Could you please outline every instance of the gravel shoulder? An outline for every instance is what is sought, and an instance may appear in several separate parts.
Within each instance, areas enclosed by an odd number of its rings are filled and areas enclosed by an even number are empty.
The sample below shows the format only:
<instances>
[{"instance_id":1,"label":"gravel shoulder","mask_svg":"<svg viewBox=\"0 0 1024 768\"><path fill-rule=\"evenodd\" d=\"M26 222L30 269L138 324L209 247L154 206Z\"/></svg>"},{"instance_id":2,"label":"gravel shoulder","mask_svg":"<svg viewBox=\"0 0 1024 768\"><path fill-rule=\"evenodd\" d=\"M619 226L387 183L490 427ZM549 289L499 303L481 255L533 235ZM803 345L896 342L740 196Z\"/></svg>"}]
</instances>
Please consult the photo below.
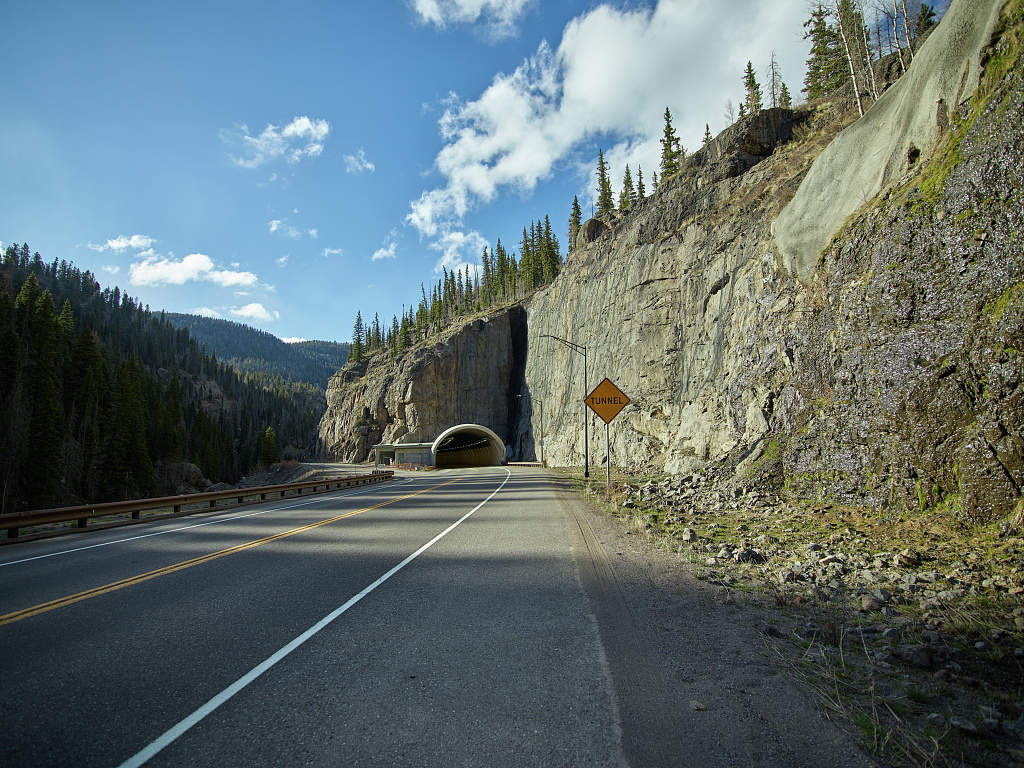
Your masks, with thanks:
<instances>
[{"instance_id":1,"label":"gravel shoulder","mask_svg":"<svg viewBox=\"0 0 1024 768\"><path fill-rule=\"evenodd\" d=\"M607 551L632 616L648 634L641 642L657 652L677 708L698 702L709 733L726 733L727 741L706 744L723 764L772 762L776 743L794 752L777 763L810 764L855 752L894 766L1024 765L1024 614L1021 561L1024 545L1020 532L1005 523L969 531L947 527L935 515L889 520L856 508L789 503L761 481L745 488L708 473L682 477L620 475L607 502L603 482L587 488L579 477L567 476L563 481L583 496L582 512Z\"/></svg>"},{"instance_id":2,"label":"gravel shoulder","mask_svg":"<svg viewBox=\"0 0 1024 768\"><path fill-rule=\"evenodd\" d=\"M632 766L776 766L868 766L876 764L859 749L855 739L823 714L811 695L787 673L787 664L765 631L771 618L759 609L736 599L731 590L697 580L685 555L657 546L652 537L634 534L594 505L580 499L569 480L557 477L558 496L566 515L581 579L597 617L622 720L623 750Z\"/></svg>"}]
</instances>

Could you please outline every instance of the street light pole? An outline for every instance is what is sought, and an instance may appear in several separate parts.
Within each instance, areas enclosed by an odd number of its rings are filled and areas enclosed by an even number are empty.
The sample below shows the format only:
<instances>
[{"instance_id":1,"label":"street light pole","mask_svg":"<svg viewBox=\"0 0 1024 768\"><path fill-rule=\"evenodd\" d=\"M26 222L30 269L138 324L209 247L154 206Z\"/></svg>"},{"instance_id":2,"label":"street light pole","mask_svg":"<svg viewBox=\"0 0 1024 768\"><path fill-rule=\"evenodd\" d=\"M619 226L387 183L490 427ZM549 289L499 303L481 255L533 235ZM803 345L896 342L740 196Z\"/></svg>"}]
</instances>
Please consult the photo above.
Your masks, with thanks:
<instances>
[{"instance_id":1,"label":"street light pole","mask_svg":"<svg viewBox=\"0 0 1024 768\"><path fill-rule=\"evenodd\" d=\"M589 394L587 376L587 347L551 334L542 334L540 338L551 338L559 342L568 347L572 350L583 355L584 365L584 398ZM589 478L589 430L586 409L584 406L584 435L585 439L584 456L584 477Z\"/></svg>"}]
</instances>

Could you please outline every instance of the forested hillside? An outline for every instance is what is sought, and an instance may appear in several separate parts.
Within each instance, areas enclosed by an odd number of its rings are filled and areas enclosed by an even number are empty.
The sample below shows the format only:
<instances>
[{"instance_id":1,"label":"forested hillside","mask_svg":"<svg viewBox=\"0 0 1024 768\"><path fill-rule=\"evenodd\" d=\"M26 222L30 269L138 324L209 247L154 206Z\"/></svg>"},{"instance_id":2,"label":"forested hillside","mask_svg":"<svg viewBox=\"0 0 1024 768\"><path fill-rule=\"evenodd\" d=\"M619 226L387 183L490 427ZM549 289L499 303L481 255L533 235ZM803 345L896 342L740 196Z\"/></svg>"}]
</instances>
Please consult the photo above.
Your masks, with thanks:
<instances>
[{"instance_id":1,"label":"forested hillside","mask_svg":"<svg viewBox=\"0 0 1024 768\"><path fill-rule=\"evenodd\" d=\"M348 344L328 341L308 341L290 344L267 332L231 321L188 314L167 313L163 316L175 327L187 329L192 338L204 346L220 360L242 373L262 374L268 377L313 384L322 389L326 387L329 377L344 364L348 355Z\"/></svg>"},{"instance_id":2,"label":"forested hillside","mask_svg":"<svg viewBox=\"0 0 1024 768\"><path fill-rule=\"evenodd\" d=\"M160 463L191 461L213 480L234 481L258 463L261 439L270 427L277 435L277 445L311 449L323 399L315 390L297 398L295 388L248 381L205 350L185 331L117 289L102 289L91 272L83 272L63 260L46 263L25 244L6 248L0 268L0 512L85 501L139 497L157 492Z\"/></svg>"}]
</instances>

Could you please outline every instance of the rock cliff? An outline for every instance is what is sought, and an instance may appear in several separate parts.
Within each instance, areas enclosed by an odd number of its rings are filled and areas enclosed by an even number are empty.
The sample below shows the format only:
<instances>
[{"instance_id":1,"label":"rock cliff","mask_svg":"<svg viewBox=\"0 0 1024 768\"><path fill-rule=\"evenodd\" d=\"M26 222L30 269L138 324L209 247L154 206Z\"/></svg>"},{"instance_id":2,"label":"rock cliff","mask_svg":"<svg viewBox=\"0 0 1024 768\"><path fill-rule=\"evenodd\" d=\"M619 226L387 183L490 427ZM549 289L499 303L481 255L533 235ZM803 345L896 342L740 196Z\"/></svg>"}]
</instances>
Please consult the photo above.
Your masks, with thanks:
<instances>
[{"instance_id":1,"label":"rock cliff","mask_svg":"<svg viewBox=\"0 0 1024 768\"><path fill-rule=\"evenodd\" d=\"M419 345L395 360L382 353L367 361L348 364L332 377L327 388L327 410L320 424L320 441L330 456L345 461L364 461L371 447L378 442L401 443L433 441L443 429L462 423L477 423L488 427L508 442L512 436L511 428L518 402L515 396L521 388L525 343L524 310L516 306L482 317L439 336L429 344Z\"/></svg>"},{"instance_id":2,"label":"rock cliff","mask_svg":"<svg viewBox=\"0 0 1024 768\"><path fill-rule=\"evenodd\" d=\"M606 375L634 400L610 426L612 463L684 473L713 467L743 483L756 475L800 496L893 510L940 508L969 521L987 521L1019 507L1024 470L1021 406L1024 333L1024 256L1021 249L1024 85L1020 68L1021 2L958 0L915 58L906 79L869 109L870 121L831 104L791 110L764 110L723 132L628 213L586 223L560 276L517 308L479 319L394 363L377 363L364 373L344 369L332 380L321 438L337 457L361 458L373 441L429 439L454 422L478 421L496 429L522 458L537 458L542 437L549 464L580 465L583 457L584 395ZM854 202L833 193L851 170L876 185ZM604 424L590 417L590 465L605 461ZM880 145L859 139L866 126L880 132L895 119L903 132ZM586 382L582 358L546 335L562 336L588 348ZM936 111L936 92L944 99L944 121Z\"/></svg>"}]
</instances>

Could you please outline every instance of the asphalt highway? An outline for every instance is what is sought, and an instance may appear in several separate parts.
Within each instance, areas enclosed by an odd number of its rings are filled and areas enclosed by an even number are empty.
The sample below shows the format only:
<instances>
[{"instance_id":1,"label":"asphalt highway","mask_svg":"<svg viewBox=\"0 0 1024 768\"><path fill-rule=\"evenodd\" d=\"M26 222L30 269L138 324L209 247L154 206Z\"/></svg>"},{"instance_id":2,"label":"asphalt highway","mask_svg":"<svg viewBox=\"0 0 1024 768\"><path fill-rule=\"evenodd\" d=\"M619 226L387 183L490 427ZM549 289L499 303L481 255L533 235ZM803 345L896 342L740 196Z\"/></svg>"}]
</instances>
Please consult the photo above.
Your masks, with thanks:
<instances>
[{"instance_id":1,"label":"asphalt highway","mask_svg":"<svg viewBox=\"0 0 1024 768\"><path fill-rule=\"evenodd\" d=\"M615 702L597 626L581 585L571 550L570 528L543 471L494 467L405 475L380 485L0 548L0 701L4 716L0 761L2 766L619 766L624 764Z\"/></svg>"}]
</instances>

